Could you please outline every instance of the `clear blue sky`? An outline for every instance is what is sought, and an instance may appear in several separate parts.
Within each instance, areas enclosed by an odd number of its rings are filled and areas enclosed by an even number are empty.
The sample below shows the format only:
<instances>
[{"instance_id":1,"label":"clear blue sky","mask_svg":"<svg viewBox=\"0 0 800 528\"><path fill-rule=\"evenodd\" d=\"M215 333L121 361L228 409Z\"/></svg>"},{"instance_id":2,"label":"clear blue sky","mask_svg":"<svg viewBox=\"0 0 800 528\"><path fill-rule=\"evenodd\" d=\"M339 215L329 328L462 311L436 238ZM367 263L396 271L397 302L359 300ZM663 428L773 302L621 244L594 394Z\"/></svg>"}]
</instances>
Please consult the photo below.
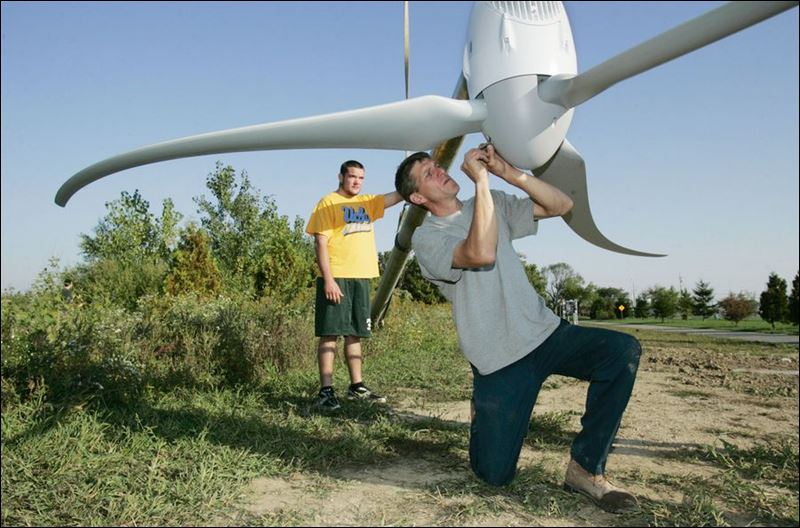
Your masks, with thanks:
<instances>
[{"instance_id":1,"label":"clear blue sky","mask_svg":"<svg viewBox=\"0 0 800 528\"><path fill-rule=\"evenodd\" d=\"M317 199L335 187L338 166L344 159L359 158L367 167L366 192L389 192L402 152L362 150L275 151L199 157L154 164L112 175L78 192L64 210L52 202L57 188L74 173L95 161L148 144L199 133L392 102L404 98L402 2L153 3L2 2L2 288L26 289L53 255L69 266L80 261L79 234L90 234L106 211L104 204L138 188L157 215L163 199L170 196L186 219L198 218L192 198L207 193L204 182L218 160L245 171L262 194L273 195L283 215L307 217ZM586 158L592 207L598 225L610 239L628 247L670 255L661 259L630 257L602 250L581 240L558 219L542 222L539 235L515 243L518 250L539 266L566 261L588 282L638 291L654 285L693 287L700 278L712 284L719 298L729 291L761 292L771 270L791 282L798 267L798 8L618 85L577 108L568 139ZM581 72L679 23L717 7L721 2L567 2ZM411 95L451 95L460 71L462 51L471 2L411 2ZM379 251L390 250L400 208L396 206L376 228ZM456 163L450 173L460 182L464 199L473 193ZM483 138L471 134L463 148L475 146Z\"/></svg>"}]
</instances>

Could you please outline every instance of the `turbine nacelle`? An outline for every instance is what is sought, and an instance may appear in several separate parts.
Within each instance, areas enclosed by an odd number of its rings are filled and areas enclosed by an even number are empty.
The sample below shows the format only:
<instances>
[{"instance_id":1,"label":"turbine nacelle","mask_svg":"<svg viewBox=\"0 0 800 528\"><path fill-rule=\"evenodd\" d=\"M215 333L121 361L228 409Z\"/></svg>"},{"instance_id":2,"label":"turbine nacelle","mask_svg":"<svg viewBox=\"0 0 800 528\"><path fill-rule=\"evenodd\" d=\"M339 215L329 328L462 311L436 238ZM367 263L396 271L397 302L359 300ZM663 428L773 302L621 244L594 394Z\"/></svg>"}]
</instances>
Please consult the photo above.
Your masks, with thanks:
<instances>
[{"instance_id":1,"label":"turbine nacelle","mask_svg":"<svg viewBox=\"0 0 800 528\"><path fill-rule=\"evenodd\" d=\"M468 35L464 50L463 72L471 98L484 100L487 106L487 118L481 127L484 134L495 146L504 158L519 168L532 170L541 167L551 159L565 139L573 114L571 109L541 100L538 91L538 83L554 75L577 75L577 62L572 32L566 12L561 2L524 2L476 2L471 14Z\"/></svg>"},{"instance_id":2,"label":"turbine nacelle","mask_svg":"<svg viewBox=\"0 0 800 528\"><path fill-rule=\"evenodd\" d=\"M526 75L538 75L577 74L577 62L571 28L562 2L476 2L472 10L464 53L463 71L470 96L476 98L488 87L503 80Z\"/></svg>"}]
</instances>

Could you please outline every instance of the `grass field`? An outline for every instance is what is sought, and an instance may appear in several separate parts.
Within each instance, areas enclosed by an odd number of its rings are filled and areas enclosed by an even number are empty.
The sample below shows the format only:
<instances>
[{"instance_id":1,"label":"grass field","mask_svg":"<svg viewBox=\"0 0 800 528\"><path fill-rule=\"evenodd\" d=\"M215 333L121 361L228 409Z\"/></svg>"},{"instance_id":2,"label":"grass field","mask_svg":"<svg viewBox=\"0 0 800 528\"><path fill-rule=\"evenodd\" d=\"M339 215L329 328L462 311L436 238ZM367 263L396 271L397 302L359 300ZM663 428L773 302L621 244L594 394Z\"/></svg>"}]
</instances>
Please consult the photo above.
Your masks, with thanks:
<instances>
[{"instance_id":1,"label":"grass field","mask_svg":"<svg viewBox=\"0 0 800 528\"><path fill-rule=\"evenodd\" d=\"M716 330L748 332L771 333L793 335L798 335L798 325L787 323L775 323L774 330L770 324L759 317L752 318L741 321L737 324L723 319L719 319L707 318L704 320L700 318L690 318L686 320L680 319L665 319L662 323L661 319L652 318L646 319L639 319L631 317L616 322L632 325L659 325L677 327L682 327L700 329L712 329Z\"/></svg>"},{"instance_id":2,"label":"grass field","mask_svg":"<svg viewBox=\"0 0 800 528\"><path fill-rule=\"evenodd\" d=\"M576 431L585 387L564 377L548 381L532 421L516 480L506 488L487 487L472 476L468 461L468 423L464 417L471 388L470 371L459 351L448 308L398 304L385 325L366 346L365 381L391 398L384 407L348 402L335 414L320 413L311 403L318 386L311 342L308 364L259 385L220 390L182 388L163 393L148 389L136 405L108 408L87 400L56 408L43 397L6 407L2 415L2 525L114 526L119 525L447 525L798 526L798 375L797 346L746 343L643 331L634 332L645 348L639 378L612 459L615 480L641 494L641 511L616 517L559 488L570 440ZM346 368L338 362L335 383L341 392L346 386Z\"/></svg>"}]
</instances>

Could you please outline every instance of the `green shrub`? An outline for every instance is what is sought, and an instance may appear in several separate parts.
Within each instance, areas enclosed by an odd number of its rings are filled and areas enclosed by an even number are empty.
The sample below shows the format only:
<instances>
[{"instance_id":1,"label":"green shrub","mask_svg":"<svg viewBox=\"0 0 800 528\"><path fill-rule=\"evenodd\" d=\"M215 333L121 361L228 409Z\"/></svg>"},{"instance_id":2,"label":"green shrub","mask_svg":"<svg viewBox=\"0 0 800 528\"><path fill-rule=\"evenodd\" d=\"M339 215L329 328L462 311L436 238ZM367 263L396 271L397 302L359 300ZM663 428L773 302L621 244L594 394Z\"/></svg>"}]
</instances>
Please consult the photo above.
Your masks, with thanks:
<instances>
[{"instance_id":1,"label":"green shrub","mask_svg":"<svg viewBox=\"0 0 800 528\"><path fill-rule=\"evenodd\" d=\"M283 372L292 367L311 365L313 361L313 322L306 306L310 306L311 289L304 293L298 305L286 305L265 297L255 300L246 296L218 298L210 301L194 294L171 296L149 295L142 298L134 311L101 303L67 302L54 292L55 287L36 293L4 295L2 301L2 372L4 400L19 401L44 388L49 401L96 399L108 404L129 403L138 398L145 387L166 388L177 385L200 385L209 387L262 382L269 373Z\"/></svg>"},{"instance_id":2,"label":"green shrub","mask_svg":"<svg viewBox=\"0 0 800 528\"><path fill-rule=\"evenodd\" d=\"M49 399L54 400L97 397L107 402L128 402L138 395L142 387L142 377L133 340L133 333L137 322L136 317L120 308L110 309L104 306L69 303L50 292L33 293L4 296L2 315L2 375L5 392L24 397L46 387Z\"/></svg>"},{"instance_id":3,"label":"green shrub","mask_svg":"<svg viewBox=\"0 0 800 528\"><path fill-rule=\"evenodd\" d=\"M286 302L293 302L301 290L312 285L316 267L312 239L303 232L304 220L297 217L292 225L287 217L279 214L276 202L269 197L262 197L259 191L253 187L245 171L238 176L233 167L217 163L215 171L207 176L206 186L211 191L211 198L195 197L202 225L210 239L211 250L219 265L223 280L223 290L229 293L238 292L271 297Z\"/></svg>"},{"instance_id":4,"label":"green shrub","mask_svg":"<svg viewBox=\"0 0 800 528\"><path fill-rule=\"evenodd\" d=\"M175 295L184 292L195 292L202 296L215 296L219 293L221 285L220 273L215 261L210 253L208 236L194 225L190 225L181 235L179 245L173 256L166 282L166 289L170 294Z\"/></svg>"},{"instance_id":5,"label":"green shrub","mask_svg":"<svg viewBox=\"0 0 800 528\"><path fill-rule=\"evenodd\" d=\"M73 289L74 302L123 307L130 311L135 310L140 298L152 294L161 294L168 271L167 263L154 257L135 261L111 259L104 259L80 266L74 272L75 279Z\"/></svg>"},{"instance_id":6,"label":"green shrub","mask_svg":"<svg viewBox=\"0 0 800 528\"><path fill-rule=\"evenodd\" d=\"M292 309L273 302L267 297L254 300L242 295L233 298L222 296L209 302L192 293L163 299L152 297L142 301L141 347L158 378L168 383L209 385L249 383L261 381L267 372L284 371L290 367L302 364L312 356L313 327L308 314L297 308Z\"/></svg>"}]
</instances>

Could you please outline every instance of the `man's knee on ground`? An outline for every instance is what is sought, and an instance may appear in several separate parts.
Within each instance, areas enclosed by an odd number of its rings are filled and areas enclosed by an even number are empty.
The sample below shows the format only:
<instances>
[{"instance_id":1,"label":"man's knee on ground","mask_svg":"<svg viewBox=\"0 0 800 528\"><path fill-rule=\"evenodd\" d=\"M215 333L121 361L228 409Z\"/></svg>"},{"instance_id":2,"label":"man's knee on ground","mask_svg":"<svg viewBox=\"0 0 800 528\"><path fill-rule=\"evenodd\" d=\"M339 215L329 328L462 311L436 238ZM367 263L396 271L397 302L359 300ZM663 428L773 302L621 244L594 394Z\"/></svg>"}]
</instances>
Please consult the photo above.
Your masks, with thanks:
<instances>
[{"instance_id":1,"label":"man's knee on ground","mask_svg":"<svg viewBox=\"0 0 800 528\"><path fill-rule=\"evenodd\" d=\"M476 463L473 459L472 464L472 469L476 476L483 481L493 486L504 486L510 483L514 478L516 471L516 467L508 468L499 468L497 464L484 464Z\"/></svg>"}]
</instances>

